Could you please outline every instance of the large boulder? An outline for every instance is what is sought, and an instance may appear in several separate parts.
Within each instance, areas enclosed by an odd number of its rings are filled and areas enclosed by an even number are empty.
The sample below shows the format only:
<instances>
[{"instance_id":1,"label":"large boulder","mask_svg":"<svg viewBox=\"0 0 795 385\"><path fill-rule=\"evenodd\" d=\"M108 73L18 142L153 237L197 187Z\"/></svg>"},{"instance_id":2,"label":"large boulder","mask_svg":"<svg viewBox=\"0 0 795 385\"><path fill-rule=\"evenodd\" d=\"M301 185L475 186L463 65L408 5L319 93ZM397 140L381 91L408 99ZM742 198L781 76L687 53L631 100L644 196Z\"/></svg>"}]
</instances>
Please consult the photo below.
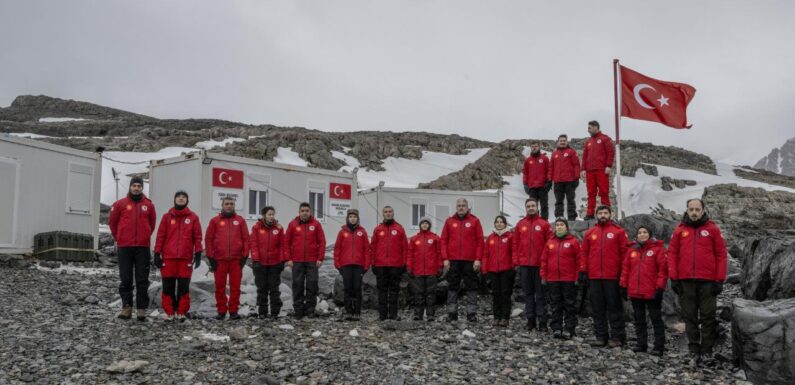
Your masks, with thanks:
<instances>
[{"instance_id":1,"label":"large boulder","mask_svg":"<svg viewBox=\"0 0 795 385\"><path fill-rule=\"evenodd\" d=\"M795 245L795 230L776 232L772 231L761 233L754 237L745 239L741 260L742 268L741 281L744 296L751 299L760 300L791 298L795 297Z\"/></svg>"},{"instance_id":2,"label":"large boulder","mask_svg":"<svg viewBox=\"0 0 795 385\"><path fill-rule=\"evenodd\" d=\"M732 333L734 358L745 371L749 380L758 384L795 384L795 315L795 299L790 299L762 302L743 299L735 299L733 303Z\"/></svg>"}]
</instances>

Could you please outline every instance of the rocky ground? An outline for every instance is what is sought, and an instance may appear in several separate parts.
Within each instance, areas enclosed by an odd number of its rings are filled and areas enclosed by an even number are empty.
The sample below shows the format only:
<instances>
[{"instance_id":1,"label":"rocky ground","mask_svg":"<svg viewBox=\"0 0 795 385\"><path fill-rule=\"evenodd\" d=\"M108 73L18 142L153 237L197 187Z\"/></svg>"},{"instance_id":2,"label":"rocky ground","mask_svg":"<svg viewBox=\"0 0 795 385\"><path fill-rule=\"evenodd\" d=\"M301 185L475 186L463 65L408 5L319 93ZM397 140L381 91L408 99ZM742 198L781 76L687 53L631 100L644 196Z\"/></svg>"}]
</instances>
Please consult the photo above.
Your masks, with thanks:
<instances>
[{"instance_id":1,"label":"rocky ground","mask_svg":"<svg viewBox=\"0 0 795 385\"><path fill-rule=\"evenodd\" d=\"M562 342L545 335L526 332L516 316L509 329L493 329L488 316L488 301L481 301L482 313L478 324L417 323L412 321L379 323L375 312L367 311L360 323L341 322L334 316L296 321L286 317L274 322L248 318L237 322L196 319L180 324L167 323L154 316L145 322L114 319L117 281L115 270L65 267L53 270L26 263L15 263L13 267L1 266L0 297L4 302L0 310L0 384L99 384L212 384L396 384L525 383L548 384L711 384L745 383L742 375L727 361L714 368L696 369L684 365L684 337L675 325L669 332L669 352L662 358L633 353L628 349L593 349L583 340L591 335L591 322L581 317L577 339ZM729 358L729 347L726 341L719 352ZM628 335L633 336L635 331L629 326Z\"/></svg>"}]
</instances>

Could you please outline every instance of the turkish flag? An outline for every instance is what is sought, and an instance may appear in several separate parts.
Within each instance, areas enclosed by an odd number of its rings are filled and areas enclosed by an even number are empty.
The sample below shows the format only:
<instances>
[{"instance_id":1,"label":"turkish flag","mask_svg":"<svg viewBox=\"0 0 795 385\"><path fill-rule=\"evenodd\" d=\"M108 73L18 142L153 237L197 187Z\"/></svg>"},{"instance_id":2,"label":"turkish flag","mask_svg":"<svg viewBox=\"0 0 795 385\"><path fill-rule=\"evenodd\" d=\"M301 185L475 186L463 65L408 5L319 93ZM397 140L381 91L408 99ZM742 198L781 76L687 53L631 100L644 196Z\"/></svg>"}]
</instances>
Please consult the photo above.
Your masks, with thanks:
<instances>
[{"instance_id":1,"label":"turkish flag","mask_svg":"<svg viewBox=\"0 0 795 385\"><path fill-rule=\"evenodd\" d=\"M334 199L351 200L351 184L330 183L330 198Z\"/></svg>"},{"instance_id":2,"label":"turkish flag","mask_svg":"<svg viewBox=\"0 0 795 385\"><path fill-rule=\"evenodd\" d=\"M244 174L242 170L238 170L219 168L212 168L212 186L235 189L243 189L243 184Z\"/></svg>"},{"instance_id":3,"label":"turkish flag","mask_svg":"<svg viewBox=\"0 0 795 385\"><path fill-rule=\"evenodd\" d=\"M620 66L621 90L621 116L637 119L658 122L673 128L691 128L687 121L686 110L689 103L694 96L696 89L688 84L657 80L638 73L624 66Z\"/></svg>"}]
</instances>

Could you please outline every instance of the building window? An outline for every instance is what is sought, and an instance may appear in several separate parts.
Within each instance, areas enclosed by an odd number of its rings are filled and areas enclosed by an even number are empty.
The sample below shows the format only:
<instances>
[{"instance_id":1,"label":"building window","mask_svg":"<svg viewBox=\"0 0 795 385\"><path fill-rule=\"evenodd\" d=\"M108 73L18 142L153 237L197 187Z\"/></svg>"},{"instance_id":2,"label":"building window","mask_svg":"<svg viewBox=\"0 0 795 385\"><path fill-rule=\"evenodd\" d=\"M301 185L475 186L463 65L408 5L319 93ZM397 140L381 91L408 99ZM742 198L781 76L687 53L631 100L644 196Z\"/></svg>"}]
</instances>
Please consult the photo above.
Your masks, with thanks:
<instances>
[{"instance_id":1,"label":"building window","mask_svg":"<svg viewBox=\"0 0 795 385\"><path fill-rule=\"evenodd\" d=\"M309 203L313 212L314 217L319 221L323 222L325 215L325 191L319 190L310 190L309 195Z\"/></svg>"},{"instance_id":2,"label":"building window","mask_svg":"<svg viewBox=\"0 0 795 385\"><path fill-rule=\"evenodd\" d=\"M257 219L261 212L262 208L268 205L268 191L249 190L248 215L250 219Z\"/></svg>"},{"instance_id":3,"label":"building window","mask_svg":"<svg viewBox=\"0 0 795 385\"><path fill-rule=\"evenodd\" d=\"M412 199L411 201L412 211L412 215L411 226L414 230L419 228L419 223L422 218L427 215L427 202L424 200L416 200Z\"/></svg>"}]
</instances>

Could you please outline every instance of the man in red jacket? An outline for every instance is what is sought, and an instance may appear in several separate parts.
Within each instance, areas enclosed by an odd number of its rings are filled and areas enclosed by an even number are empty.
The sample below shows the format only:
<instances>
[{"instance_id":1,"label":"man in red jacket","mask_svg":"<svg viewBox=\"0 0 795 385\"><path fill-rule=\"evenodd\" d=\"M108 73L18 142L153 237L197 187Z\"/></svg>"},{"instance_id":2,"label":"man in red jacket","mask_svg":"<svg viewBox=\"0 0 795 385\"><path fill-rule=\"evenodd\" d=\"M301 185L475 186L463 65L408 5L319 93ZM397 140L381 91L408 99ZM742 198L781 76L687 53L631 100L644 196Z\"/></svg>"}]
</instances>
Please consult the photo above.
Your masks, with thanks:
<instances>
[{"instance_id":1,"label":"man in red jacket","mask_svg":"<svg viewBox=\"0 0 795 385\"><path fill-rule=\"evenodd\" d=\"M374 229L370 246L371 256L370 260L373 266L373 271L376 276L378 295L378 308L380 320L397 319L400 287L400 282L405 270L408 241L404 229L394 218L394 209L386 205L382 210L383 222Z\"/></svg>"},{"instance_id":2,"label":"man in red jacket","mask_svg":"<svg viewBox=\"0 0 795 385\"><path fill-rule=\"evenodd\" d=\"M552 237L552 230L550 224L543 218L538 215L537 202L534 198L528 198L525 203L526 216L519 221L514 228L513 245L513 251L514 265L518 266L520 278L520 283L525 301L524 315L527 320L527 327L530 332L538 327L539 332L545 332L547 328L547 313L544 289L540 272L540 257L544 249L545 242Z\"/></svg>"},{"instance_id":3,"label":"man in red jacket","mask_svg":"<svg viewBox=\"0 0 795 385\"><path fill-rule=\"evenodd\" d=\"M611 173L615 153L613 142L610 137L601 132L599 123L591 120L588 124L588 132L591 136L585 144L583 149L582 166L582 177L586 178L587 196L587 203L586 220L594 218L594 210L596 206L596 197L598 194L602 205L610 206L609 193L609 176Z\"/></svg>"},{"instance_id":4,"label":"man in red jacket","mask_svg":"<svg viewBox=\"0 0 795 385\"><path fill-rule=\"evenodd\" d=\"M275 207L267 206L262 209L262 218L253 225L250 236L250 249L252 260L252 269L257 289L258 318L265 318L269 316L268 307L270 301L270 318L277 319L282 306L279 287L281 282L281 275L284 268L286 257L286 248L284 240L284 230L275 217Z\"/></svg>"},{"instance_id":5,"label":"man in red jacket","mask_svg":"<svg viewBox=\"0 0 795 385\"><path fill-rule=\"evenodd\" d=\"M309 203L304 202L299 205L299 215L289 223L285 236L288 258L288 265L292 270L292 281L294 317L300 319L305 316L314 317L318 291L318 270L324 260L326 244L325 234L321 225L311 214L311 207Z\"/></svg>"},{"instance_id":6,"label":"man in red jacket","mask_svg":"<svg viewBox=\"0 0 795 385\"><path fill-rule=\"evenodd\" d=\"M244 219L235 213L235 200L226 196L222 201L222 212L217 216L211 219L206 232L205 248L211 270L214 274L216 306L218 314L216 319L223 320L226 316L227 310L231 320L241 319L238 313L240 301L240 288L242 276L242 271L248 257L250 240L247 225ZM227 279L228 279L230 296L226 296Z\"/></svg>"},{"instance_id":7,"label":"man in red jacket","mask_svg":"<svg viewBox=\"0 0 795 385\"><path fill-rule=\"evenodd\" d=\"M539 203L541 215L545 220L549 220L549 215L548 194L552 186L550 161L548 157L540 151L540 144L537 140L531 143L531 153L524 162L523 171L523 185L526 193L532 198L536 199Z\"/></svg>"},{"instance_id":8,"label":"man in red jacket","mask_svg":"<svg viewBox=\"0 0 795 385\"><path fill-rule=\"evenodd\" d=\"M116 243L120 278L119 293L122 300L122 309L117 318L128 319L132 318L133 294L133 286L136 292L135 299L137 320L142 321L146 320L146 310L149 304L148 290L149 286L150 258L150 238L155 227L156 219L155 207L152 203L143 193L143 179L139 177L132 177L127 196L119 200L112 205L109 218L109 226Z\"/></svg>"},{"instance_id":9,"label":"man in red jacket","mask_svg":"<svg viewBox=\"0 0 795 385\"><path fill-rule=\"evenodd\" d=\"M477 291L479 283L478 273L483 255L484 243L483 231L479 219L470 212L468 202L465 198L459 198L456 202L456 213L445 221L441 236L442 256L447 273L448 289L447 307L448 313L448 322L455 322L458 318L458 302L459 292L462 288L466 292L467 302L466 309L468 322L477 322Z\"/></svg>"},{"instance_id":10,"label":"man in red jacket","mask_svg":"<svg viewBox=\"0 0 795 385\"><path fill-rule=\"evenodd\" d=\"M566 201L566 206L567 216L569 221L574 221L577 217L575 198L576 189L579 185L580 169L580 162L577 154L575 150L569 147L567 135L559 135L557 142L557 149L552 153L550 177L554 184L555 206L555 217L562 217L564 213L564 196Z\"/></svg>"},{"instance_id":11,"label":"man in red jacket","mask_svg":"<svg viewBox=\"0 0 795 385\"><path fill-rule=\"evenodd\" d=\"M682 221L673 232L668 251L668 262L669 274L674 292L679 295L682 314L685 321L692 363L699 366L704 360L708 364L714 363L712 351L717 339L717 323L716 319L717 297L722 291L727 272L727 252L725 241L719 228L708 217L704 203L699 199L692 199L687 202L687 209Z\"/></svg>"}]
</instances>

